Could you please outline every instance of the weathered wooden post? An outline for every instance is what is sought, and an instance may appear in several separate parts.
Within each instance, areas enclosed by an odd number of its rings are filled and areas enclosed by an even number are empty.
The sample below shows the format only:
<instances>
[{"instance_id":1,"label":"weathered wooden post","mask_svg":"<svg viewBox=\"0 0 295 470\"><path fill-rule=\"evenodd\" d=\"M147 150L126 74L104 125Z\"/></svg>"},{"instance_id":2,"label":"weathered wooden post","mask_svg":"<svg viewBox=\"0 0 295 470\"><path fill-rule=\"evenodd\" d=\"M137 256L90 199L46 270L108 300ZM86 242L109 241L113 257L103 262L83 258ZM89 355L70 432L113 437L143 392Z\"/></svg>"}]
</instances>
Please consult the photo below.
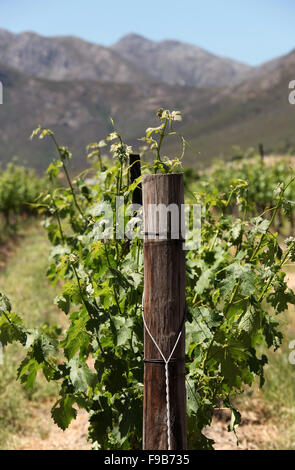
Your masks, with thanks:
<instances>
[{"instance_id":1,"label":"weathered wooden post","mask_svg":"<svg viewBox=\"0 0 295 470\"><path fill-rule=\"evenodd\" d=\"M130 164L130 169L131 183L132 183L138 178L141 176L141 168L140 155L136 154L130 154L129 160ZM133 192L132 197L132 203L134 204L138 204L142 205L142 185L140 182Z\"/></svg>"},{"instance_id":2,"label":"weathered wooden post","mask_svg":"<svg viewBox=\"0 0 295 470\"><path fill-rule=\"evenodd\" d=\"M259 145L258 145L260 157L262 162L264 161L264 148L263 143L259 143Z\"/></svg>"},{"instance_id":3,"label":"weathered wooden post","mask_svg":"<svg viewBox=\"0 0 295 470\"><path fill-rule=\"evenodd\" d=\"M181 236L182 216L181 206L184 202L183 175L178 174L143 175L143 198L145 234L144 243L144 296L143 309L145 322L144 345L145 360L144 371L144 403L143 448L147 450L177 450L186 449L187 442L186 433L186 402L185 379L185 336L184 327L185 305L185 253L183 247L184 241ZM165 362L154 342L155 341L167 360L173 349L180 332L182 332L169 364L165 367ZM168 391L166 377L167 369L169 383ZM169 402L169 409L167 409L167 397ZM170 433L168 426L169 421Z\"/></svg>"}]
</instances>

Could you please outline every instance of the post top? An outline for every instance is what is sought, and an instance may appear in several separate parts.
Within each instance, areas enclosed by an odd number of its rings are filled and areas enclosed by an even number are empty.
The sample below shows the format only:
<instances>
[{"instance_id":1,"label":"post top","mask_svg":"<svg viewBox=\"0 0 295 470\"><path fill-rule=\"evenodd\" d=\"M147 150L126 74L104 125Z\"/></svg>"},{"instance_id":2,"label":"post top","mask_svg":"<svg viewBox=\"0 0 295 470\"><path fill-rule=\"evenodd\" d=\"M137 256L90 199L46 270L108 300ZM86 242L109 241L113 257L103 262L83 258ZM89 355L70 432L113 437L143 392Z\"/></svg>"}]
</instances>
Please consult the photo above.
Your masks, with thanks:
<instances>
[{"instance_id":1,"label":"post top","mask_svg":"<svg viewBox=\"0 0 295 470\"><path fill-rule=\"evenodd\" d=\"M155 179L164 178L183 178L184 174L185 173L159 173L155 174L147 174L143 175L142 180L143 182L147 182L151 181Z\"/></svg>"}]
</instances>

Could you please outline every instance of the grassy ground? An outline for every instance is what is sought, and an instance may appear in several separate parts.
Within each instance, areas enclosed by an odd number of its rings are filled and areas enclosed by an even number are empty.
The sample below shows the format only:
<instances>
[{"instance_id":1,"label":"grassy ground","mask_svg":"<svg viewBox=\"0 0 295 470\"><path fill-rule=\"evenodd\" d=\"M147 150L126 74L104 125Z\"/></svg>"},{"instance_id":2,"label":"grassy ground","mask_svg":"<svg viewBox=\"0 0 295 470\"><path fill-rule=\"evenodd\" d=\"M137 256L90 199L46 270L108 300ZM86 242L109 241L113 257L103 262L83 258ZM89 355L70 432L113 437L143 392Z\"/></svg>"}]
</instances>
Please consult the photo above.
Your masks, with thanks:
<instances>
[{"instance_id":1,"label":"grassy ground","mask_svg":"<svg viewBox=\"0 0 295 470\"><path fill-rule=\"evenodd\" d=\"M13 248L10 245L5 267L0 270L0 291L6 294L11 300L14 311L23 317L27 326L35 326L44 322L58 321L58 313L53 304L56 293L52 286L46 280L46 274L49 244L45 232L38 224L27 222L23 227ZM18 345L13 345L5 348L3 356L3 363L0 367L0 449L13 448L13 436L25 432L30 419L31 410L34 405L41 404L56 395L56 385L47 383L44 379L39 378L34 391L28 391L15 380L17 367L23 356L22 348Z\"/></svg>"}]
</instances>

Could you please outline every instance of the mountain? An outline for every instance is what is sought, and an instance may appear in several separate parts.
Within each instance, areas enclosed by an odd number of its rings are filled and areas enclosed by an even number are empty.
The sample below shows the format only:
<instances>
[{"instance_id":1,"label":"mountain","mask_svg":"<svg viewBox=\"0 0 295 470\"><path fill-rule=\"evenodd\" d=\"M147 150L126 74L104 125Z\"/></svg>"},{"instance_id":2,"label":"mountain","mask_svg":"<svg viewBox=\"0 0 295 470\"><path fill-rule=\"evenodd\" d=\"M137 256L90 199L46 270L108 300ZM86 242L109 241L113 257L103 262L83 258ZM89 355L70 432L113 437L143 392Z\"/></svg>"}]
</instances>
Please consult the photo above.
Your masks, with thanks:
<instances>
[{"instance_id":1,"label":"mountain","mask_svg":"<svg viewBox=\"0 0 295 470\"><path fill-rule=\"evenodd\" d=\"M0 161L5 163L11 160L12 156L17 155L29 165L43 171L54 156L54 148L49 141L29 141L28 138L33 128L41 124L54 130L59 142L73 149L75 168L83 168L85 164L85 148L88 143L105 137L111 130L109 116L113 117L124 139L137 150L140 144L137 139L144 135L146 127L156 125L155 111L160 107L181 110L183 114L183 121L179 129L189 140L198 154L188 151L184 162L189 165L207 164L215 157L229 158L233 145L239 145L243 148L254 146L263 141L266 151L276 151L279 145L295 144L294 132L295 116L295 107L288 103L288 83L292 78L294 68L282 67L282 72L272 74L277 79L272 82L267 79L268 74L228 88L223 88L218 92L212 93L211 89L205 89L158 83L143 82L140 87L134 84L114 84L91 81L54 81L27 76L9 67L0 65L0 79L4 85L4 104L0 106ZM180 153L180 146L178 141L171 138L171 143L166 149L168 155L176 155Z\"/></svg>"},{"instance_id":2,"label":"mountain","mask_svg":"<svg viewBox=\"0 0 295 470\"><path fill-rule=\"evenodd\" d=\"M40 124L54 130L60 144L69 146L73 151L73 159L76 170L85 167L85 148L88 143L102 139L111 131L110 116L114 118L117 127L125 140L137 150L140 144L137 139L143 135L147 127L157 125L155 111L160 107L183 111L183 121L178 129L191 141L196 152L187 151L184 162L188 165L208 164L215 157L229 158L234 144L246 149L263 141L266 151L275 151L295 144L294 130L295 107L288 103L289 92L288 85L294 77L295 51L253 70L247 80L216 88L194 86L164 83L141 70L113 51L114 57L126 65L125 72L130 74L126 83L112 77L105 81L101 76L95 80L95 72L88 79L82 78L84 66L80 70L80 78L70 76L69 70L75 71L76 59L70 60L63 70L64 78L58 80L56 75L53 80L48 64L43 70L44 62L40 61L40 55L31 52L30 66L14 52L15 56L0 52L0 77L4 90L4 104L0 106L0 163L5 164L16 155L28 165L43 171L54 156L54 148L49 141L28 141L32 130ZM180 151L180 142L173 138L166 149L168 155L178 155ZM39 77L41 69L45 72L46 67L48 78ZM72 40L66 37L66 44L71 44ZM55 50L57 38L52 38ZM15 67L5 62L17 63ZM77 50L73 39L73 50ZM54 53L60 58L59 50ZM15 36L11 35L13 45Z\"/></svg>"},{"instance_id":3,"label":"mountain","mask_svg":"<svg viewBox=\"0 0 295 470\"><path fill-rule=\"evenodd\" d=\"M251 72L251 67L229 59L215 56L198 47L175 41L169 41L155 42L134 34L127 35L116 44L109 48L87 42L76 37L43 37L31 32L16 34L0 29L0 62L16 69L29 75L52 80L92 80L119 83L140 83L144 80L159 81L170 84L206 87L217 87L236 83L242 79L245 74Z\"/></svg>"},{"instance_id":4,"label":"mountain","mask_svg":"<svg viewBox=\"0 0 295 470\"><path fill-rule=\"evenodd\" d=\"M140 87L130 84L109 83L90 81L54 81L26 75L10 67L0 64L0 80L3 84L4 92L4 104L0 106L0 162L7 163L14 155L18 155L22 161L26 161L28 165L43 171L54 156L54 148L49 141L30 141L29 137L33 129L40 124L55 131L58 140L61 144L69 146L73 151L77 168L81 168L85 163L85 148L88 143L102 139L112 130L110 115L114 118L115 122L123 137L132 144L138 146L137 138L142 137L148 125L156 125L155 112L160 106L178 108L185 103L190 95L190 88L174 86L158 83L143 82ZM192 88L193 101L200 103L206 99L206 92Z\"/></svg>"},{"instance_id":5,"label":"mountain","mask_svg":"<svg viewBox=\"0 0 295 470\"><path fill-rule=\"evenodd\" d=\"M278 80L283 73L289 73L292 69L295 70L295 49L289 53L270 61L265 63L258 67L254 68L254 76L264 76L266 87L268 82L273 83ZM290 79L294 79L294 72L292 78L290 74Z\"/></svg>"},{"instance_id":6,"label":"mountain","mask_svg":"<svg viewBox=\"0 0 295 470\"><path fill-rule=\"evenodd\" d=\"M146 78L146 74L120 56L113 50L102 46L90 43L75 37L57 37L49 38L41 36L31 32L26 32L19 34L14 34L0 28L0 62L8 66L10 66L28 75L57 81L62 80L92 80L119 83L132 83L141 81Z\"/></svg>"},{"instance_id":7,"label":"mountain","mask_svg":"<svg viewBox=\"0 0 295 470\"><path fill-rule=\"evenodd\" d=\"M232 145L238 145L245 149L250 146L257 147L259 142L264 143L266 152L284 152L291 148L295 149L295 106L290 104L288 99L290 94L289 83L294 79L295 49L294 51L271 62L264 64L256 70L252 77L235 86L222 88L211 101L207 109L213 111L205 116L203 112L201 120L191 120L192 124L186 127L184 131L203 156L212 157L215 153L216 157L225 158L231 154Z\"/></svg>"},{"instance_id":8,"label":"mountain","mask_svg":"<svg viewBox=\"0 0 295 470\"><path fill-rule=\"evenodd\" d=\"M252 67L230 59L214 55L196 46L177 41L169 40L158 42L152 41L135 34L129 34L112 46L112 50L116 52L122 57L138 67L159 81L171 84L205 87L216 87L227 86L241 81L247 73L251 71Z\"/></svg>"}]
</instances>

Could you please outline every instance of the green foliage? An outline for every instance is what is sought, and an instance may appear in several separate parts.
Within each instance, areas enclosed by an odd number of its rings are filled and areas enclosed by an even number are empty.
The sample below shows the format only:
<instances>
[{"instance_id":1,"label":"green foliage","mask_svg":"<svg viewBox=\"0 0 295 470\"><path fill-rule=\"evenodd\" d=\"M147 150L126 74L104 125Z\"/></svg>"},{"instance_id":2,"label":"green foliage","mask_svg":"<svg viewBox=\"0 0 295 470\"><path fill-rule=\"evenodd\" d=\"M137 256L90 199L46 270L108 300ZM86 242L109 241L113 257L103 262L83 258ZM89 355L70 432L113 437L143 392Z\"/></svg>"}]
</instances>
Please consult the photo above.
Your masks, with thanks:
<instances>
[{"instance_id":1,"label":"green foliage","mask_svg":"<svg viewBox=\"0 0 295 470\"><path fill-rule=\"evenodd\" d=\"M159 171L163 173L170 173L175 171L179 167L181 167L181 162L185 152L186 145L190 145L183 136L172 129L173 123L182 121L182 117L179 111L171 111L160 108L157 112L157 116L161 123L158 127L151 127L147 128L145 137L138 139L145 143L143 150L146 151L152 151L156 154L151 168L152 172L156 173ZM171 159L166 156L162 156L161 153L163 142L167 136L176 136L181 140L182 148L182 153L180 157Z\"/></svg>"},{"instance_id":2,"label":"green foliage","mask_svg":"<svg viewBox=\"0 0 295 470\"><path fill-rule=\"evenodd\" d=\"M88 184L83 175L71 182L67 169L70 152L57 144L53 132L39 127L33 134L42 137L47 135L53 140L60 158L49 167L48 174L52 182L58 182L59 171L63 170L69 183L68 188L58 188L43 196L40 206L47 216L44 222L52 246L48 276L55 283L62 282L61 292L54 302L69 318L69 328L62 334L57 328L44 326L37 330L26 330L19 318L13 315L8 300L2 295L0 333L4 344L16 340L23 343L29 352L18 369L19 378L29 388L33 386L38 371L42 371L47 380L60 382L60 396L52 411L53 420L64 430L76 416L76 407L85 409L89 415L89 436L96 449L137 449L141 447L143 387L143 324L140 309L143 289L143 268L142 241L136 236L131 240L102 237L98 228L106 220L99 210L99 203L110 203L114 214L116 197L121 196L128 205L135 185L129 185L128 155L132 149L125 145L116 129L102 142L90 145L91 157L97 157L98 161L92 182ZM198 192L195 197L202 206L201 244L199 249L187 251L187 284L186 297L188 312L186 327L186 361L188 405L188 430L189 448L210 449L213 443L202 434L204 427L210 425L214 408L222 402L232 410L232 419L228 429L235 432L241 417L231 400L258 376L263 386L266 357L258 352L262 344L275 350L279 347L282 339L275 316L295 302L295 295L287 288L283 266L295 257L295 239L288 239L284 253L279 245L277 237L271 230L275 219L287 203L286 196L293 180L279 187L273 197L273 207L267 213L253 214L254 209L249 202L249 184L235 177L229 189L221 192L206 185L206 192ZM158 115L162 122L158 129L147 129L145 139L155 152L154 167L146 166L149 171L173 171L176 160L165 160L160 153L163 139L172 132L169 127L173 120L179 120L179 113L159 110ZM102 162L100 150L104 144L111 142L110 150L114 157L113 167Z\"/></svg>"},{"instance_id":3,"label":"green foliage","mask_svg":"<svg viewBox=\"0 0 295 470\"><path fill-rule=\"evenodd\" d=\"M247 205L248 214L255 215L271 210L276 206L277 197L284 186L284 183L289 181L292 174L292 169L289 162L284 159L267 162L261 161L260 157L253 157L249 159L244 156L240 161L227 163L223 162L219 162L212 166L210 170L197 178L189 181L189 188L191 192L201 193L205 192L215 196L220 202L229 200L226 211L237 214L237 209ZM274 227L278 232L282 232L288 227L293 234L295 221L293 208L295 203L295 185L288 185L284 192L285 196L283 205L273 221ZM236 191L237 185L241 185L243 197L237 199L229 197L233 190ZM286 221L289 221L289 226L286 227Z\"/></svg>"},{"instance_id":4,"label":"green foliage","mask_svg":"<svg viewBox=\"0 0 295 470\"><path fill-rule=\"evenodd\" d=\"M44 180L38 178L34 171L25 168L10 162L4 172L0 170L0 217L4 218L5 225L5 229L15 228L17 223L17 217L24 214L29 215L36 214L36 209L34 205L40 193L43 189L45 184Z\"/></svg>"},{"instance_id":5,"label":"green foliage","mask_svg":"<svg viewBox=\"0 0 295 470\"><path fill-rule=\"evenodd\" d=\"M262 215L253 219L247 200L248 185L238 184L229 191L228 200L224 199L224 194L197 193L198 201L202 203L202 243L197 253L188 252L187 267L187 302L190 307L191 321L187 323L187 353L191 362L188 367L188 379L190 384L196 384L194 392L199 406L189 406L189 412L200 423L199 434L204 426L210 424L212 407L221 402L232 409L234 424L239 416L231 404L234 395L243 391L246 384L252 386L255 376L259 376L261 387L264 382L263 368L267 361L267 357L258 353L260 345L264 344L269 348L277 349L281 344L282 336L275 316L288 308L288 304L295 304L294 293L287 287L283 267L293 259L294 239L287 240L287 248L283 254L276 235L272 231L273 221L284 205L284 193L293 181L289 180L275 200L271 218L266 220ZM235 210L242 201L241 219L228 213L229 202ZM196 447L202 441L194 428L190 445ZM195 421L189 420L190 425L195 427Z\"/></svg>"}]
</instances>

